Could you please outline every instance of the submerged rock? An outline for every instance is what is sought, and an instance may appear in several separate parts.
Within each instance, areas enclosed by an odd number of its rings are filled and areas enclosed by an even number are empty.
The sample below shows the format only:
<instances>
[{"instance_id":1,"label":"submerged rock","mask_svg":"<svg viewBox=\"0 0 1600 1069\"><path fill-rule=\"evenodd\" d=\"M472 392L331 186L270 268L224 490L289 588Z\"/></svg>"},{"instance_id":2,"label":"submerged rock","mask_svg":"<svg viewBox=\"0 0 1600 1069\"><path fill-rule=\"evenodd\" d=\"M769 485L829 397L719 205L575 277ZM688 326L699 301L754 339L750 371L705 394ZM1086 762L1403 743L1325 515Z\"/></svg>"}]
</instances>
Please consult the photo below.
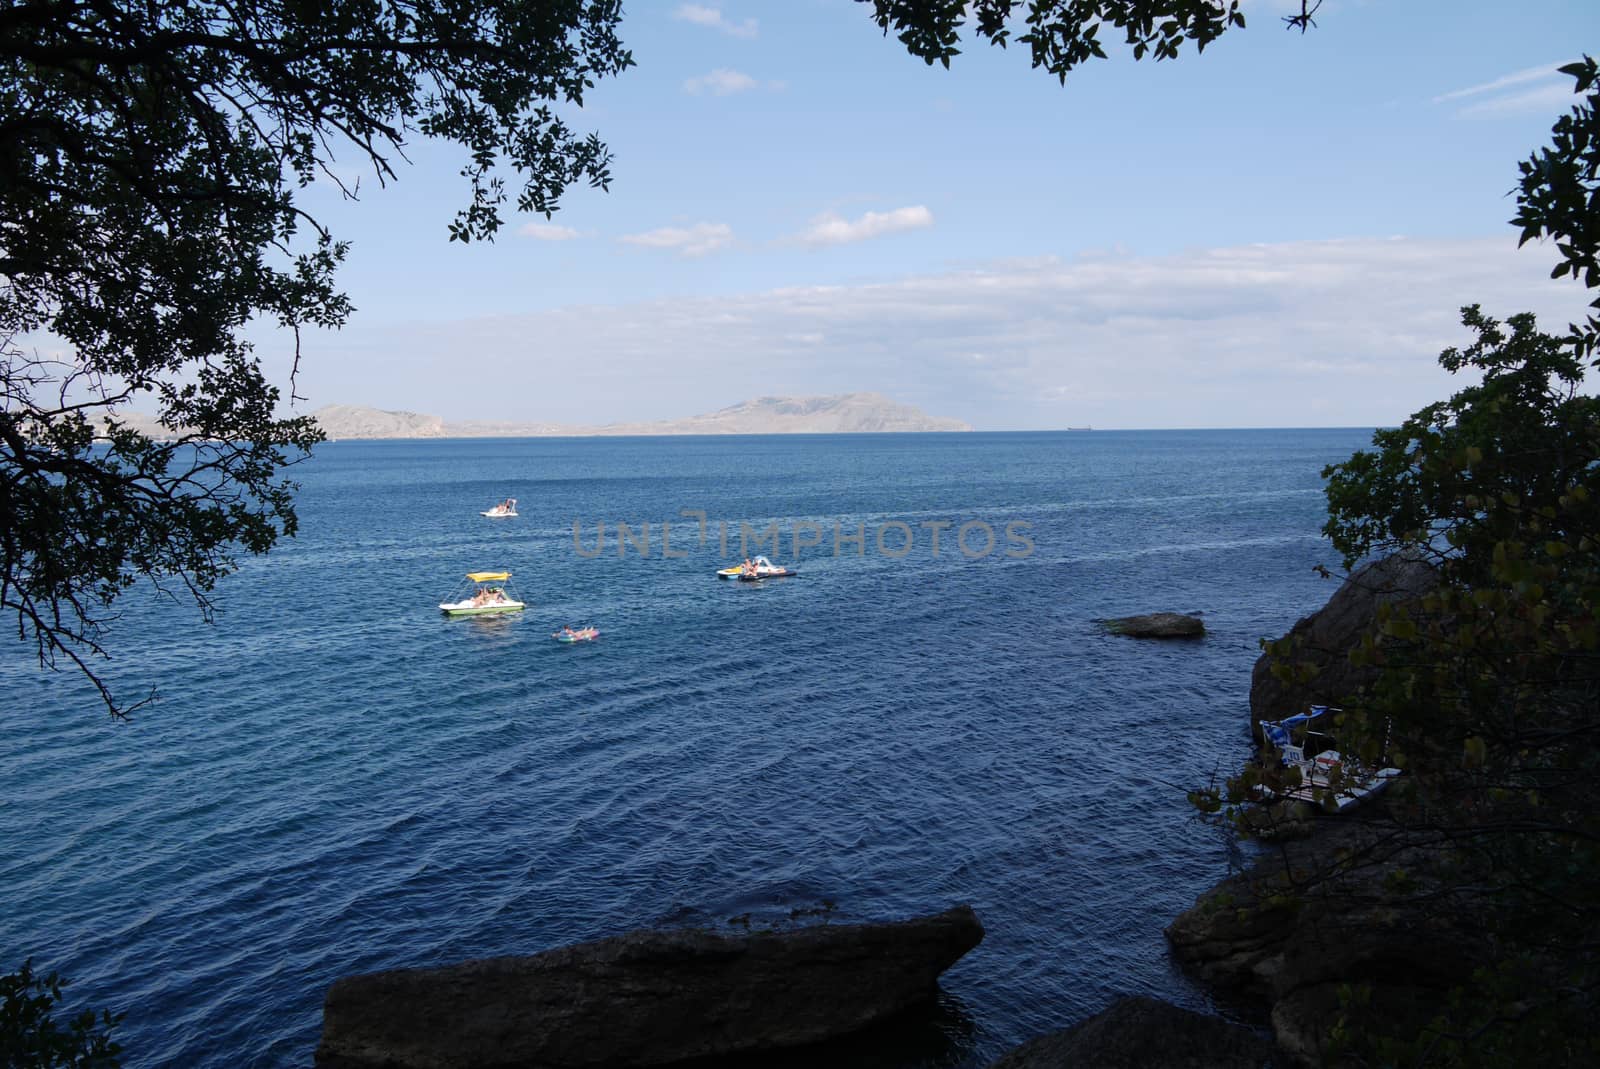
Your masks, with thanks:
<instances>
[{"instance_id":1,"label":"submerged rock","mask_svg":"<svg viewBox=\"0 0 1600 1069\"><path fill-rule=\"evenodd\" d=\"M1121 998L1105 1011L1071 1028L1037 1038L1017 1047L990 1065L989 1069L1069 1069L1092 1066L1098 1069L1262 1069L1273 1064L1275 1050L1273 1044L1239 1025L1143 996Z\"/></svg>"},{"instance_id":2,"label":"submerged rock","mask_svg":"<svg viewBox=\"0 0 1600 1069\"><path fill-rule=\"evenodd\" d=\"M1103 625L1112 633L1139 638L1185 638L1200 637L1204 635L1204 624L1198 617L1170 612L1161 612L1106 620Z\"/></svg>"},{"instance_id":3,"label":"submerged rock","mask_svg":"<svg viewBox=\"0 0 1600 1069\"><path fill-rule=\"evenodd\" d=\"M730 936L699 929L636 932L529 956L484 959L440 968L391 971L343 978L326 993L322 1039L315 1056L319 1066L425 1069L519 1066L523 1069L592 1069L666 1065L690 1059L800 1046L854 1031L933 997L939 975L983 939L983 928L969 906L960 906L939 914L902 922L822 926Z\"/></svg>"},{"instance_id":4,"label":"submerged rock","mask_svg":"<svg viewBox=\"0 0 1600 1069\"><path fill-rule=\"evenodd\" d=\"M1257 661L1252 673L1250 700L1253 734L1259 741L1261 720L1277 721L1304 711L1313 704L1338 706L1377 678L1378 667L1353 665L1348 656L1374 624L1379 605L1415 599L1437 586L1438 572L1423 559L1398 554L1359 567L1330 597L1325 606L1297 622L1285 638L1295 647L1287 663L1310 666L1311 676L1281 679L1271 671L1276 658L1265 652Z\"/></svg>"}]
</instances>

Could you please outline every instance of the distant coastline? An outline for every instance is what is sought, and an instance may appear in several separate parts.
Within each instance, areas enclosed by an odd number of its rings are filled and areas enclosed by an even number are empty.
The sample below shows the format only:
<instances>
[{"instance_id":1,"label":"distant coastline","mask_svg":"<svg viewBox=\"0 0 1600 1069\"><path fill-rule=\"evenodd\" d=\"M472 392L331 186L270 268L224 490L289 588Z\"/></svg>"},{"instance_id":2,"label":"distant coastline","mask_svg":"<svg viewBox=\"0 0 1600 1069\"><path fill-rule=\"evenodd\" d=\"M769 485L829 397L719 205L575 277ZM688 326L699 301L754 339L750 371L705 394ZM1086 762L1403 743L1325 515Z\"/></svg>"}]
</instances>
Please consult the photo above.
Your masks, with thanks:
<instances>
[{"instance_id":1,"label":"distant coastline","mask_svg":"<svg viewBox=\"0 0 1600 1069\"><path fill-rule=\"evenodd\" d=\"M477 420L450 422L434 415L347 405L327 405L311 414L330 439L389 439L753 434L970 432L973 428L964 421L928 415L914 406L898 403L876 392L838 395L758 398L708 413L678 419L597 426Z\"/></svg>"}]
</instances>

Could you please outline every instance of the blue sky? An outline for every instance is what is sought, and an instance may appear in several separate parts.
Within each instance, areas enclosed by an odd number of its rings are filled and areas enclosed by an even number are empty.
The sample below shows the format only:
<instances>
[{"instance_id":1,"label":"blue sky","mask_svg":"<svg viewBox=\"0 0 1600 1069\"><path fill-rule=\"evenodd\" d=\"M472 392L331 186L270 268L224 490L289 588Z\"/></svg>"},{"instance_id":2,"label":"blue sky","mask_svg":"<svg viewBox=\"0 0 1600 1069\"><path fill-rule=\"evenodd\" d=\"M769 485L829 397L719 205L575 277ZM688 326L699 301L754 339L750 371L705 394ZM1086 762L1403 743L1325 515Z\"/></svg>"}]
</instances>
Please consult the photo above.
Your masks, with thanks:
<instances>
[{"instance_id":1,"label":"blue sky","mask_svg":"<svg viewBox=\"0 0 1600 1069\"><path fill-rule=\"evenodd\" d=\"M1455 310L1474 300L1499 316L1528 308L1554 329L1579 316L1583 291L1548 279L1549 248L1516 249L1510 219L1517 161L1548 140L1549 126L1575 99L1556 66L1600 49L1600 3L1326 0L1310 34L1285 32L1278 0L1247 2L1248 28L1174 62L1135 62L1121 50L1070 75L1065 86L1028 66L1026 51L969 42L950 70L927 67L874 27L869 6L848 0L634 1L621 28L639 66L599 87L569 121L600 133L616 154L611 192L573 191L553 220L517 216L494 244L448 244L445 227L466 196L456 151L421 141L389 189L364 180L359 204L341 203L327 186L307 190L302 203L355 245L340 279L359 311L343 331L307 336L299 388L308 408L342 402L464 418L586 423L663 418L713 410L754 396L875 390L982 428L1388 425L1453 388L1434 362L1440 348L1465 340ZM285 367L285 340L265 335L258 348L271 369Z\"/></svg>"}]
</instances>

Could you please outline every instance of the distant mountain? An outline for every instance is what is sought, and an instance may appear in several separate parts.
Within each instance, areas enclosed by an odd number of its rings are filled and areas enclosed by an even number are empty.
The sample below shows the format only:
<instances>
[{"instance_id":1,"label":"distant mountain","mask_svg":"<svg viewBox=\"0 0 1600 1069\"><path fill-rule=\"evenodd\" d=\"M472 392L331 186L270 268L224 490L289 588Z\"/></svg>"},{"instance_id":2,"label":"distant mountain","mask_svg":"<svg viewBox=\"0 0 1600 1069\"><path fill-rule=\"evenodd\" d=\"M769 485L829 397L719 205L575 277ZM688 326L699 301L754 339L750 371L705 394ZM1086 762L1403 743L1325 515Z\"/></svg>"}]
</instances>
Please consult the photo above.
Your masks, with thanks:
<instances>
[{"instance_id":1,"label":"distant mountain","mask_svg":"<svg viewBox=\"0 0 1600 1069\"><path fill-rule=\"evenodd\" d=\"M929 416L913 406L899 404L875 392L840 395L803 397L763 397L706 414L673 420L593 426L477 421L447 423L438 417L408 412L392 412L347 405L329 405L312 414L331 439L367 438L502 437L560 436L902 432L971 431L970 425L958 420Z\"/></svg>"},{"instance_id":2,"label":"distant mountain","mask_svg":"<svg viewBox=\"0 0 1600 1069\"><path fill-rule=\"evenodd\" d=\"M877 393L854 393L841 395L801 397L762 397L710 413L681 419L633 424L614 424L592 431L601 434L731 434L971 431L971 426L962 421L929 416L914 406L899 404Z\"/></svg>"},{"instance_id":3,"label":"distant mountain","mask_svg":"<svg viewBox=\"0 0 1600 1069\"><path fill-rule=\"evenodd\" d=\"M354 405L327 405L315 411L312 416L330 438L434 438L451 436L443 420L436 416L403 411L386 411Z\"/></svg>"}]
</instances>

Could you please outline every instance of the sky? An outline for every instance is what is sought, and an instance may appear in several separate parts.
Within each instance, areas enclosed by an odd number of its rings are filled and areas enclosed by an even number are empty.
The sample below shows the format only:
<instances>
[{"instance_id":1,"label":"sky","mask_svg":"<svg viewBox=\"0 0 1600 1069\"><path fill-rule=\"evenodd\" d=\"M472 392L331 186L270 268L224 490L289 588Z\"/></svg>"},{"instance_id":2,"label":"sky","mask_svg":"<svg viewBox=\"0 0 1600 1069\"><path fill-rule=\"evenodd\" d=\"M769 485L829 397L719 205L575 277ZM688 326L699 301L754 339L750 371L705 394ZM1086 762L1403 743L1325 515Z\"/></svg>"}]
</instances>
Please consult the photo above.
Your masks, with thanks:
<instances>
[{"instance_id":1,"label":"sky","mask_svg":"<svg viewBox=\"0 0 1600 1069\"><path fill-rule=\"evenodd\" d=\"M1516 162L1548 143L1551 124L1577 101L1557 67L1600 48L1600 4L1590 0L1325 0L1308 34L1284 29L1285 0L1246 0L1247 27L1174 61L1135 61L1120 44L1061 83L1031 66L1024 46L1001 50L969 37L948 71L913 58L854 0L632 0L620 30L638 65L562 114L575 128L597 132L615 154L610 192L571 190L554 218L513 216L494 243L448 243L446 225L467 199L459 149L420 140L388 188L363 178L359 202L342 201L328 182L302 192L301 204L353 245L339 280L358 310L343 330L306 335L298 385L301 412L337 402L468 419L588 424L686 417L761 396L875 391L982 430L1390 425L1461 386L1436 365L1440 349L1467 342L1458 308L1474 301L1499 318L1526 309L1555 331L1582 315L1585 291L1547 276L1557 257L1548 245L1515 246ZM280 382L287 376L289 340L263 330L257 351ZM354 155L336 165L359 175Z\"/></svg>"}]
</instances>

